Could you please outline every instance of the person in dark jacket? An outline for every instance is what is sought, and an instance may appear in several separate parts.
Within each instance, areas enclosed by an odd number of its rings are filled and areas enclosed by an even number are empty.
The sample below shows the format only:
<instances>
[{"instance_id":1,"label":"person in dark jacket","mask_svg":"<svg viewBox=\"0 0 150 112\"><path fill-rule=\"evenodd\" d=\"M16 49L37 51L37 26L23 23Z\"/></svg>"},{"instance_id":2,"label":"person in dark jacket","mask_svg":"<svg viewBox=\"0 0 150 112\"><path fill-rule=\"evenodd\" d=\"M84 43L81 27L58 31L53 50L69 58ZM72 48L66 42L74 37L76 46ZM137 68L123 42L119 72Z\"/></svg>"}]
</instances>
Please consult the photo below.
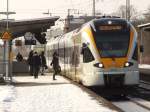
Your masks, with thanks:
<instances>
[{"instance_id":1,"label":"person in dark jacket","mask_svg":"<svg viewBox=\"0 0 150 112\"><path fill-rule=\"evenodd\" d=\"M46 60L46 59L44 55L44 51L42 51L40 56L41 60L41 75L44 75L45 68L47 67Z\"/></svg>"},{"instance_id":2,"label":"person in dark jacket","mask_svg":"<svg viewBox=\"0 0 150 112\"><path fill-rule=\"evenodd\" d=\"M54 71L53 76L53 80L57 80L55 78L55 75L59 73L59 70L58 70L60 66L59 65L59 60L57 52L54 52L52 62L51 61L51 66L53 66Z\"/></svg>"},{"instance_id":3,"label":"person in dark jacket","mask_svg":"<svg viewBox=\"0 0 150 112\"><path fill-rule=\"evenodd\" d=\"M33 50L31 50L28 57L27 61L29 65L30 75L33 76Z\"/></svg>"},{"instance_id":4,"label":"person in dark jacket","mask_svg":"<svg viewBox=\"0 0 150 112\"><path fill-rule=\"evenodd\" d=\"M20 53L19 51L16 57L16 60L19 62L23 61L23 57Z\"/></svg>"},{"instance_id":5,"label":"person in dark jacket","mask_svg":"<svg viewBox=\"0 0 150 112\"><path fill-rule=\"evenodd\" d=\"M33 66L34 78L38 78L38 74L40 69L41 64L41 60L40 57L37 52L34 52L33 57Z\"/></svg>"}]
</instances>

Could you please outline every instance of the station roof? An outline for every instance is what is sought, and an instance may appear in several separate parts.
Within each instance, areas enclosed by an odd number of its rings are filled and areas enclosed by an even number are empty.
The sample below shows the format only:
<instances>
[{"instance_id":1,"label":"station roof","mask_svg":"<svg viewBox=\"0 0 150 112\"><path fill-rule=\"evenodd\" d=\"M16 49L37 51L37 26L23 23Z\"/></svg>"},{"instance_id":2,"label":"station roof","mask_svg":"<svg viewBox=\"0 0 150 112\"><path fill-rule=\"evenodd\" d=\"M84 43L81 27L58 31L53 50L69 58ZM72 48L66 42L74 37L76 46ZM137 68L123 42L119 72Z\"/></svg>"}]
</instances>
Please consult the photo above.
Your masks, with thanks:
<instances>
[{"instance_id":1,"label":"station roof","mask_svg":"<svg viewBox=\"0 0 150 112\"><path fill-rule=\"evenodd\" d=\"M150 23L148 23L144 24L138 25L138 28L143 29L145 30L143 31L150 31Z\"/></svg>"},{"instance_id":2,"label":"station roof","mask_svg":"<svg viewBox=\"0 0 150 112\"><path fill-rule=\"evenodd\" d=\"M30 19L26 20L10 20L8 21L9 31L11 32L12 36L12 38L16 38L21 36L25 36L23 35L27 32L36 33L38 34L42 32L46 32L48 28L49 30L50 26L53 26L56 20L60 18L58 17L47 17L45 18ZM7 22L6 20L0 20L0 32L4 32L6 30Z\"/></svg>"}]
</instances>

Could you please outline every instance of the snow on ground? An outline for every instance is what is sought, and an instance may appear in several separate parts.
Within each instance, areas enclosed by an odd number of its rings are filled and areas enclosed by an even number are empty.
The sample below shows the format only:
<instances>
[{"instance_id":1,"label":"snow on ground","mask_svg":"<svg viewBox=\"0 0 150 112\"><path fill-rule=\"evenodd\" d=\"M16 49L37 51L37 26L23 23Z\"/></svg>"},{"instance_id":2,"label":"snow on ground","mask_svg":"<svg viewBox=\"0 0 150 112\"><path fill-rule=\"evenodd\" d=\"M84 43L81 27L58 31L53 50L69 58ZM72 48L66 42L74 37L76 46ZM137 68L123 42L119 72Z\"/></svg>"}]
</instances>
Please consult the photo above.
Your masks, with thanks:
<instances>
[{"instance_id":1,"label":"snow on ground","mask_svg":"<svg viewBox=\"0 0 150 112\"><path fill-rule=\"evenodd\" d=\"M1 86L0 87L0 112L9 112L7 110L11 108L11 103L14 99L15 101L15 92L16 94L15 89L13 86L9 85L3 86L5 85Z\"/></svg>"},{"instance_id":2,"label":"snow on ground","mask_svg":"<svg viewBox=\"0 0 150 112\"><path fill-rule=\"evenodd\" d=\"M53 81L51 76L41 76L37 79L33 79L33 77L29 76L27 77L16 77L15 80L21 82L13 86L0 86L0 112L117 112L114 110L112 110L107 107L105 107L102 105L88 94L78 87L72 84L67 80L60 76L57 76L57 80Z\"/></svg>"},{"instance_id":3,"label":"snow on ground","mask_svg":"<svg viewBox=\"0 0 150 112\"><path fill-rule=\"evenodd\" d=\"M150 108L150 102L140 98L133 98L131 97L130 99L135 102L146 107Z\"/></svg>"}]
</instances>

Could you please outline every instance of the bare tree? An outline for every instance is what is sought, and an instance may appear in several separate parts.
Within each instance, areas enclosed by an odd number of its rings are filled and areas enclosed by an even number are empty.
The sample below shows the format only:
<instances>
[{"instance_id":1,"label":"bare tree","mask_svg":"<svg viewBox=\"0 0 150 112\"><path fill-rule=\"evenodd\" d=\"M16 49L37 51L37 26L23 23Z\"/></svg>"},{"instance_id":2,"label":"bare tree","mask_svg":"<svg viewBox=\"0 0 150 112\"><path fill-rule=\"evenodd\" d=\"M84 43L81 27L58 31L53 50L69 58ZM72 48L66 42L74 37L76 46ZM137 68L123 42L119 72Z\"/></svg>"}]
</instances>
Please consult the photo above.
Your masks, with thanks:
<instances>
[{"instance_id":1,"label":"bare tree","mask_svg":"<svg viewBox=\"0 0 150 112\"><path fill-rule=\"evenodd\" d=\"M146 13L144 13L144 18L145 22L150 22L150 5L146 11Z\"/></svg>"},{"instance_id":2,"label":"bare tree","mask_svg":"<svg viewBox=\"0 0 150 112\"><path fill-rule=\"evenodd\" d=\"M118 17L119 16L122 18L126 18L126 6L125 5L121 5L118 9L116 13ZM130 12L129 17L130 19L134 19L137 18L133 15L137 15L137 11L135 7L132 5L130 7Z\"/></svg>"},{"instance_id":3,"label":"bare tree","mask_svg":"<svg viewBox=\"0 0 150 112\"><path fill-rule=\"evenodd\" d=\"M118 9L117 14L118 12L118 16L120 16L122 18L126 18L126 6L125 5L121 5Z\"/></svg>"}]
</instances>

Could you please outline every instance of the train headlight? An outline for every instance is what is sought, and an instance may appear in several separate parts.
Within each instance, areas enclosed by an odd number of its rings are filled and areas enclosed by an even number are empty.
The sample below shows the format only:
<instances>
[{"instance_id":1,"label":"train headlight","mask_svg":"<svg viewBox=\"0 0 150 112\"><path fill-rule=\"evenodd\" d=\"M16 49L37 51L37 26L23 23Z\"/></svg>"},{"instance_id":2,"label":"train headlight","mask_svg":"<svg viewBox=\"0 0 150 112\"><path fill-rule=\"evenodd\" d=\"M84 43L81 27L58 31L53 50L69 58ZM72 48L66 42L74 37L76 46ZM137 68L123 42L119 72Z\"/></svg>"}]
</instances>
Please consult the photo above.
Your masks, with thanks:
<instances>
[{"instance_id":1,"label":"train headlight","mask_svg":"<svg viewBox=\"0 0 150 112\"><path fill-rule=\"evenodd\" d=\"M130 64L128 63L130 62L126 62L125 65L125 67L129 67Z\"/></svg>"},{"instance_id":2,"label":"train headlight","mask_svg":"<svg viewBox=\"0 0 150 112\"><path fill-rule=\"evenodd\" d=\"M127 67L132 66L134 64L131 62L125 62L124 66Z\"/></svg>"},{"instance_id":3,"label":"train headlight","mask_svg":"<svg viewBox=\"0 0 150 112\"><path fill-rule=\"evenodd\" d=\"M108 21L108 24L111 25L112 23L112 21Z\"/></svg>"},{"instance_id":4,"label":"train headlight","mask_svg":"<svg viewBox=\"0 0 150 112\"><path fill-rule=\"evenodd\" d=\"M98 66L101 68L103 68L103 64L101 63L100 62Z\"/></svg>"},{"instance_id":5,"label":"train headlight","mask_svg":"<svg viewBox=\"0 0 150 112\"><path fill-rule=\"evenodd\" d=\"M104 68L104 65L101 63L97 63L93 65L96 67L99 68Z\"/></svg>"}]
</instances>

